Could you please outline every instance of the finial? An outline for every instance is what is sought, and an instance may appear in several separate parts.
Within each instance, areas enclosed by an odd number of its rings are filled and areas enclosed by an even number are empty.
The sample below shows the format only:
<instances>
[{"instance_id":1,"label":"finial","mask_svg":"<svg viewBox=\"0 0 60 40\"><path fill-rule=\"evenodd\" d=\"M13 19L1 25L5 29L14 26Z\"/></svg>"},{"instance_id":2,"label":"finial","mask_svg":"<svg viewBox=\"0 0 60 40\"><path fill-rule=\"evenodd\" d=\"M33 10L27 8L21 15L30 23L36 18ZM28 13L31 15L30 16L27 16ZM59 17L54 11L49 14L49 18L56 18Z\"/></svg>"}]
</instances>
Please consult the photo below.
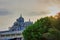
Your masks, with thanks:
<instances>
[{"instance_id":1,"label":"finial","mask_svg":"<svg viewBox=\"0 0 60 40\"><path fill-rule=\"evenodd\" d=\"M22 17L22 14L20 14L20 17Z\"/></svg>"},{"instance_id":2,"label":"finial","mask_svg":"<svg viewBox=\"0 0 60 40\"><path fill-rule=\"evenodd\" d=\"M30 23L30 18L29 21Z\"/></svg>"}]
</instances>

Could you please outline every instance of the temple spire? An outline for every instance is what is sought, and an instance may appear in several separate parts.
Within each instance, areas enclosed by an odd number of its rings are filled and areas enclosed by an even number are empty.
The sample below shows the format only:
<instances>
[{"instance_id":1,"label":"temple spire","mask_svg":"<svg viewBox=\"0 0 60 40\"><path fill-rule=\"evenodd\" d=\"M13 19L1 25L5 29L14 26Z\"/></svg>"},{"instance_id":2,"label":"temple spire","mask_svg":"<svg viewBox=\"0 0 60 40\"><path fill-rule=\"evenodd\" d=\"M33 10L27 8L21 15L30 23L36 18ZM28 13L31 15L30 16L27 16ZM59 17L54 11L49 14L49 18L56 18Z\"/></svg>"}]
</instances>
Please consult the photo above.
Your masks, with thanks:
<instances>
[{"instance_id":1,"label":"temple spire","mask_svg":"<svg viewBox=\"0 0 60 40\"><path fill-rule=\"evenodd\" d=\"M20 14L20 17L22 17L22 14Z\"/></svg>"},{"instance_id":2,"label":"temple spire","mask_svg":"<svg viewBox=\"0 0 60 40\"><path fill-rule=\"evenodd\" d=\"M29 21L30 23L30 18Z\"/></svg>"}]
</instances>

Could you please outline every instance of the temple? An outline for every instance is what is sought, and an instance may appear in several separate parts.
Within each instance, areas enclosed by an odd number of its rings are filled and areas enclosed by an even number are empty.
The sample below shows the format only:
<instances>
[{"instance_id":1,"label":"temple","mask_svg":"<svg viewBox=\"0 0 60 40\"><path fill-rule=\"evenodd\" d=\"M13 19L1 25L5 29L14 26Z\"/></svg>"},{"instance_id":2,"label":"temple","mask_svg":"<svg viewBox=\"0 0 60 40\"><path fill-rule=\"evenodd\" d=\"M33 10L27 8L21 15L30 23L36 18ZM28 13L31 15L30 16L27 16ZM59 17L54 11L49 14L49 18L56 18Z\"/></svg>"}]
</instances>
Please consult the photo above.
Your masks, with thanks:
<instances>
[{"instance_id":1,"label":"temple","mask_svg":"<svg viewBox=\"0 0 60 40\"><path fill-rule=\"evenodd\" d=\"M9 31L18 31L23 30L28 26L32 24L33 22L32 23L29 18L29 21L25 22L24 23L24 19L21 14L20 16L16 21L12 27L11 27Z\"/></svg>"},{"instance_id":2,"label":"temple","mask_svg":"<svg viewBox=\"0 0 60 40\"><path fill-rule=\"evenodd\" d=\"M18 39L21 40L21 38L19 38L20 36L19 36L22 30L22 31L29 26L33 24L33 22L30 21L30 18L29 21L25 22L23 17L22 16L21 14L20 17L16 20L16 22L15 21L12 27L10 27L10 29L8 31L2 31L2 32L0 32L0 40L4 39L4 40L7 40L7 39L15 39L16 38L16 40ZM3 38L1 39L1 38ZM15 36L16 36L16 37ZM17 38L16 38L17 37Z\"/></svg>"}]
</instances>

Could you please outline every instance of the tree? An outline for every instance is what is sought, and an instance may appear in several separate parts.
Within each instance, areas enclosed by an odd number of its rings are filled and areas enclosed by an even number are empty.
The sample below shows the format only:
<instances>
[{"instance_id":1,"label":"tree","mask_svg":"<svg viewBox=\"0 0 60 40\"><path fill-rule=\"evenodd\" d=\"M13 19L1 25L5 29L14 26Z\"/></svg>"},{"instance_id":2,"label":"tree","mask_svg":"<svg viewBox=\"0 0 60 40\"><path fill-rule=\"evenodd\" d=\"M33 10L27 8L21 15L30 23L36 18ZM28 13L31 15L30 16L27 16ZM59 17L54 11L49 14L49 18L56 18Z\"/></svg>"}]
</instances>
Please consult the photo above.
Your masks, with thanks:
<instances>
[{"instance_id":1,"label":"tree","mask_svg":"<svg viewBox=\"0 0 60 40\"><path fill-rule=\"evenodd\" d=\"M55 26L59 31L60 29L60 12L58 14L57 12L56 19L57 17L56 21Z\"/></svg>"},{"instance_id":2,"label":"tree","mask_svg":"<svg viewBox=\"0 0 60 40\"><path fill-rule=\"evenodd\" d=\"M54 16L46 17L42 18L38 20L32 25L27 28L26 27L26 31L25 29L23 33L24 39L25 40L60 40L60 12L57 16L57 18L53 17Z\"/></svg>"},{"instance_id":3,"label":"tree","mask_svg":"<svg viewBox=\"0 0 60 40\"><path fill-rule=\"evenodd\" d=\"M50 18L48 17L44 17L46 18L41 18L40 20L36 20L38 21L36 22L32 25L27 28L26 27L26 31L25 29L23 33L24 39L25 40L41 40L43 39L41 38L46 39L42 37L44 36L42 36L43 34L48 32L49 28L52 28L51 21L50 23Z\"/></svg>"}]
</instances>

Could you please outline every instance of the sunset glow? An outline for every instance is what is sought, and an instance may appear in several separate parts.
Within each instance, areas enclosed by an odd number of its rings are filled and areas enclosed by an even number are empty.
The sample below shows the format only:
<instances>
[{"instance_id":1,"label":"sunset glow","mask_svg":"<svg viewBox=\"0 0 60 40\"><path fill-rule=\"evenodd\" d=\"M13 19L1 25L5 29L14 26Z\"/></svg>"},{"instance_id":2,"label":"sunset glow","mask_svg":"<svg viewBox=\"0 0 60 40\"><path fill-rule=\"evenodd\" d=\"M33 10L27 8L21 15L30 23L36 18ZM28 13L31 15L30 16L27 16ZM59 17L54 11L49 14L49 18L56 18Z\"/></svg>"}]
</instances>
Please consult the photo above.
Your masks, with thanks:
<instances>
[{"instance_id":1,"label":"sunset glow","mask_svg":"<svg viewBox=\"0 0 60 40\"><path fill-rule=\"evenodd\" d=\"M56 7L49 7L50 13L49 15L53 15L53 16L57 14L59 11L60 13L60 9Z\"/></svg>"}]
</instances>

